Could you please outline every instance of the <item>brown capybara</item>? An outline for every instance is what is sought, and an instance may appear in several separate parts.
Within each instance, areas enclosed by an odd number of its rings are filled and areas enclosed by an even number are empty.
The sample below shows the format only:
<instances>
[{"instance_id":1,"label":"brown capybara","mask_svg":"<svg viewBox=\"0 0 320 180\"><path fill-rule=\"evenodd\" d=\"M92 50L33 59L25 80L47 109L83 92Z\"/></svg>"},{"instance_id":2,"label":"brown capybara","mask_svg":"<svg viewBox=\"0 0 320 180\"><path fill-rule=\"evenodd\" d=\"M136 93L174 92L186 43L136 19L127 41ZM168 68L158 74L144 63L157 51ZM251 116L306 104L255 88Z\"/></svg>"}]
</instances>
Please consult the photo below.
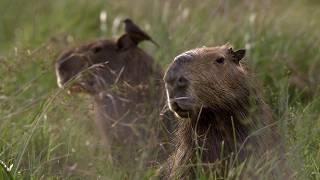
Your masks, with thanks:
<instances>
[{"instance_id":1,"label":"brown capybara","mask_svg":"<svg viewBox=\"0 0 320 180\"><path fill-rule=\"evenodd\" d=\"M162 72L160 67L156 64L151 56L137 46L138 44L133 42L129 34L125 34L117 40L101 40L72 49L62 54L56 62L55 66L58 86L63 87L67 87L72 92L84 92L93 97L96 120L98 127L103 133L103 137L108 149L122 146L130 152L130 148L140 143L151 143L154 147L156 143L160 144L159 126L164 127L169 127L158 119L165 93L161 87Z\"/></svg>"},{"instance_id":2,"label":"brown capybara","mask_svg":"<svg viewBox=\"0 0 320 180\"><path fill-rule=\"evenodd\" d=\"M209 177L239 179L263 177L269 179L284 177L288 172L279 170L279 162L284 165L283 147L275 122L272 117L271 111L258 92L250 72L242 61L245 55L245 50L234 51L230 45L198 48L179 54L169 66L164 76L168 105L178 118L178 123L176 133L176 148L174 152L160 170L160 176L166 179L193 179L204 174Z\"/></svg>"}]
</instances>

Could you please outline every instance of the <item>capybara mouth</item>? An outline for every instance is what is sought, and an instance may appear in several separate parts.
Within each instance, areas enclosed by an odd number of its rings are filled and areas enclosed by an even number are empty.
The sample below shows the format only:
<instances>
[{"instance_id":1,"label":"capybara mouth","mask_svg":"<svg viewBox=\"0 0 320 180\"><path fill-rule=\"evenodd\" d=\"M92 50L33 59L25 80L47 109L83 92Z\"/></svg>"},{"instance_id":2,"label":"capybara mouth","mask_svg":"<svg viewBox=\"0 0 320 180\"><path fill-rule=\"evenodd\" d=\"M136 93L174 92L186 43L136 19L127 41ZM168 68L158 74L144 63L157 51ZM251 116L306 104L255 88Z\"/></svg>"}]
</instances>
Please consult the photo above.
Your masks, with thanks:
<instances>
[{"instance_id":1,"label":"capybara mouth","mask_svg":"<svg viewBox=\"0 0 320 180\"><path fill-rule=\"evenodd\" d=\"M175 100L170 101L170 109L174 112L181 117L185 118L190 117L190 116L192 113L193 107L191 102L188 101L190 100L179 100L175 99Z\"/></svg>"}]
</instances>

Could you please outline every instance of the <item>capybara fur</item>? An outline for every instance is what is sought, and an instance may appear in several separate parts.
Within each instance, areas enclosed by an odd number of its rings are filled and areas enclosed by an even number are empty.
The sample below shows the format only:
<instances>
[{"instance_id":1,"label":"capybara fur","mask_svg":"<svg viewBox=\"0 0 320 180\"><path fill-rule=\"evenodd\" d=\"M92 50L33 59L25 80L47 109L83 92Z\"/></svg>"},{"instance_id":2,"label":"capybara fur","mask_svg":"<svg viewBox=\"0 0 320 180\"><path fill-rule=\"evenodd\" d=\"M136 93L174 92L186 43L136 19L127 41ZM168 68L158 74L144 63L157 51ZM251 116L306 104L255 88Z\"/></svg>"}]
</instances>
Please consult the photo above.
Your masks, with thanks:
<instances>
[{"instance_id":1,"label":"capybara fur","mask_svg":"<svg viewBox=\"0 0 320 180\"><path fill-rule=\"evenodd\" d=\"M245 50L234 51L229 44L216 47L204 47L191 50L178 55L169 66L164 77L169 108L179 118L176 133L175 150L160 170L162 179L195 179L201 172L210 177L240 179L266 177L270 179L283 177L287 171L279 170L279 164L284 164L284 150L277 128L277 123L272 117L271 110L263 100L257 89L256 84L247 66L242 62L245 55ZM267 166L265 162L274 162ZM235 167L243 167L240 171Z\"/></svg>"},{"instance_id":2,"label":"capybara fur","mask_svg":"<svg viewBox=\"0 0 320 180\"><path fill-rule=\"evenodd\" d=\"M66 87L72 92L83 92L89 94L93 99L97 126L103 134L104 141L108 148L124 147L129 153L139 143L145 143L145 149L148 145L153 146L161 143L159 138L165 137L159 134L159 127L166 127L158 117L165 98L165 92L161 86L162 72L160 67L155 63L154 59L134 43L128 34L125 34L117 40L100 40L74 48L62 54L56 62L55 67L58 84L61 87Z\"/></svg>"}]
</instances>

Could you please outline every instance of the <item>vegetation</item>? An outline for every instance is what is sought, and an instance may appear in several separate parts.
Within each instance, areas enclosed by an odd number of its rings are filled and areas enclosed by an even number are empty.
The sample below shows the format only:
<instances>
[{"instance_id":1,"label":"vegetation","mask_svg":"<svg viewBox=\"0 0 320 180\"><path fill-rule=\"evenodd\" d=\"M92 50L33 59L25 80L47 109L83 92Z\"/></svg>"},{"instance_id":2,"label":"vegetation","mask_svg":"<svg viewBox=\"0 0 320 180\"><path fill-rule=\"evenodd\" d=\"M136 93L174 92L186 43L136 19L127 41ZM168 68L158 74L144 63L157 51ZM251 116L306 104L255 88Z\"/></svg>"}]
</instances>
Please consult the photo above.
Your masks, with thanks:
<instances>
[{"instance_id":1,"label":"vegetation","mask_svg":"<svg viewBox=\"0 0 320 180\"><path fill-rule=\"evenodd\" d=\"M90 99L83 95L69 96L65 90L57 89L53 64L58 55L68 47L99 38L109 38L118 36L124 31L119 21L126 17L130 17L145 29L162 46L158 49L146 42L141 46L165 68L175 55L190 48L219 45L229 42L237 48L247 47L249 53L246 59L251 66L260 82L264 96L272 108L276 119L280 121L282 134L284 134L290 164L296 173L297 179L320 179L320 49L319 29L320 5L319 1L313 0L308 1L270 0L258 1L238 0L204 0L200 1L184 0L180 1L160 0L137 0L133 2L128 0L107 1L103 0L64 0L48 1L32 0L28 1L10 0L0 0L0 149L0 179L132 179L151 178L157 168L146 168L139 165L139 157L135 162L137 166L129 168L115 165L109 160L95 127L90 109ZM107 12L107 20L105 24L99 18L102 12ZM206 179L200 175L198 179Z\"/></svg>"}]
</instances>

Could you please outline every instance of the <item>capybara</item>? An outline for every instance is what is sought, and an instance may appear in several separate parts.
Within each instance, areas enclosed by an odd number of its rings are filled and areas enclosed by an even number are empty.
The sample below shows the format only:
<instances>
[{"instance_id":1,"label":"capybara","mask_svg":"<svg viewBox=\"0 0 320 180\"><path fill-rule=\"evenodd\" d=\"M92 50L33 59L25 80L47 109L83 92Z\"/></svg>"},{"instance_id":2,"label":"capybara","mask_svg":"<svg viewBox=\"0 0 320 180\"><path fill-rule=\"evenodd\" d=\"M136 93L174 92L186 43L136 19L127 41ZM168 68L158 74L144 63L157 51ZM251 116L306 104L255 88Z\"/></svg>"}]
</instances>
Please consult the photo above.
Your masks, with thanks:
<instances>
[{"instance_id":1,"label":"capybara","mask_svg":"<svg viewBox=\"0 0 320 180\"><path fill-rule=\"evenodd\" d=\"M129 151L131 147L136 147L137 144L146 143L153 144L150 146L156 146L155 144L161 144L161 138L165 141L165 135L160 135L159 126L165 130L168 126L159 117L160 112L164 103L165 95L164 88L161 88L162 71L159 65L156 64L153 58L137 46L138 44L133 42L132 37L126 33L117 40L99 40L70 50L62 54L56 62L55 67L58 85L61 87L68 87L71 92L83 92L88 94L94 98L94 109L96 112L96 122L103 135L107 148L122 146Z\"/></svg>"},{"instance_id":2,"label":"capybara","mask_svg":"<svg viewBox=\"0 0 320 180\"><path fill-rule=\"evenodd\" d=\"M284 151L283 144L277 129L277 122L273 119L271 110L263 100L257 89L256 84L247 66L242 62L246 51L242 49L235 52L229 44L221 46L196 48L178 55L169 66L164 77L166 91L169 108L179 118L176 133L175 150L160 170L160 176L165 179L193 179L203 172L208 177L237 179L256 178L263 177L268 179L279 178L288 173L279 169L280 164L284 165Z\"/></svg>"}]
</instances>

